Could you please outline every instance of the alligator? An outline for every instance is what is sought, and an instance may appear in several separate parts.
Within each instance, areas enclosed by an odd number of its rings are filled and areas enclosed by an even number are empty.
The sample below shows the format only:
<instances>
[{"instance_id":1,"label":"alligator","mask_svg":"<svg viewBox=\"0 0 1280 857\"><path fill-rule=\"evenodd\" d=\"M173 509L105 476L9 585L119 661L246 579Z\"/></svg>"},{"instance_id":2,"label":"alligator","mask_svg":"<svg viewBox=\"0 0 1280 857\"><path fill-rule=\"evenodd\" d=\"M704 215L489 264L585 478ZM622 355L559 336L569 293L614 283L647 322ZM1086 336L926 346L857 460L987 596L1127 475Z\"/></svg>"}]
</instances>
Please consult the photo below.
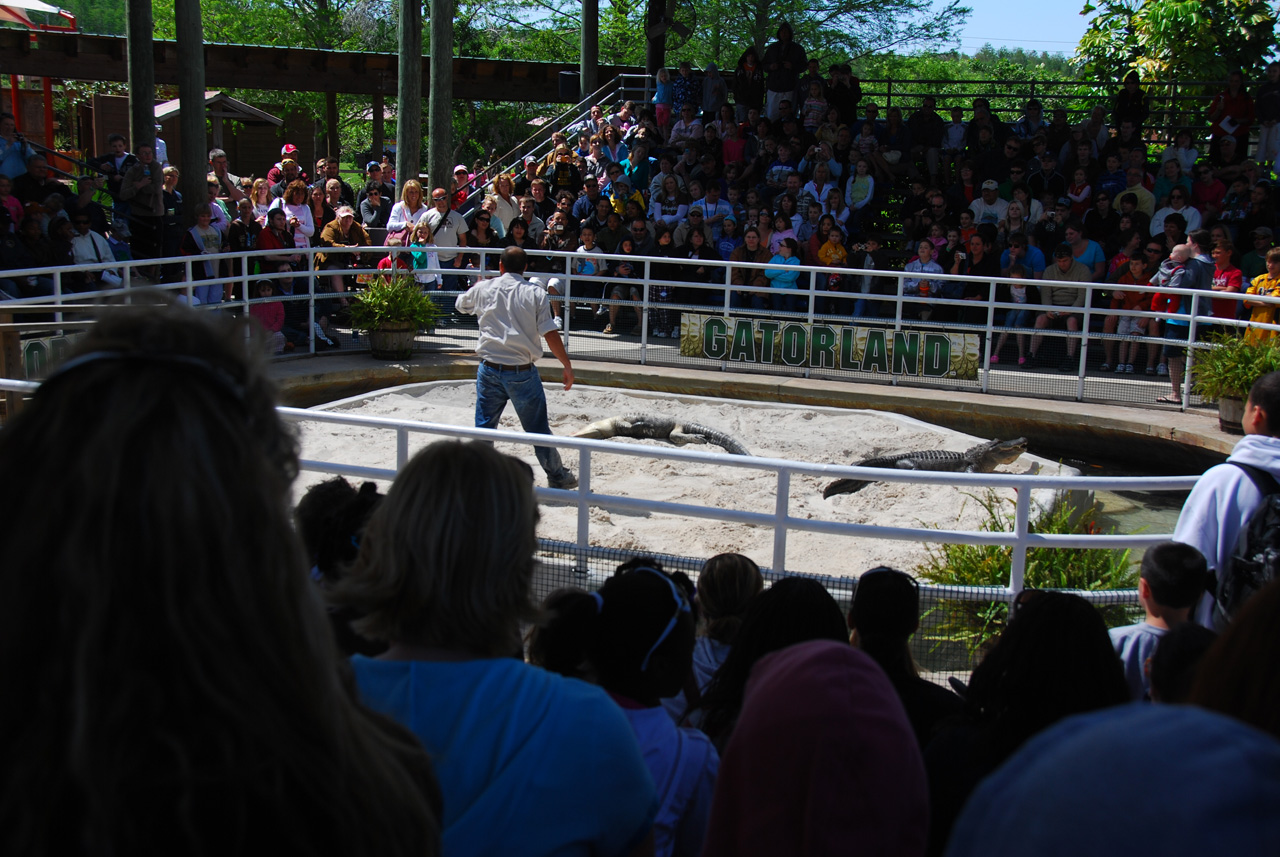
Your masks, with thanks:
<instances>
[{"instance_id":1,"label":"alligator","mask_svg":"<svg viewBox=\"0 0 1280 857\"><path fill-rule=\"evenodd\" d=\"M935 449L873 457L858 462L853 466L894 469L976 473L992 472L997 466L1011 463L1026 451L1026 438L1018 438L1007 441L993 440L973 447L963 452L940 450ZM847 478L833 481L824 488L823 497L828 498L837 494L857 492L873 481Z\"/></svg>"},{"instance_id":2,"label":"alligator","mask_svg":"<svg viewBox=\"0 0 1280 857\"><path fill-rule=\"evenodd\" d=\"M600 420L575 433L574 437L601 439L616 437L647 438L667 441L678 446L694 443L718 445L731 454L749 456L750 452L736 439L724 433L696 423L678 421L671 417L651 415L628 415Z\"/></svg>"}]
</instances>

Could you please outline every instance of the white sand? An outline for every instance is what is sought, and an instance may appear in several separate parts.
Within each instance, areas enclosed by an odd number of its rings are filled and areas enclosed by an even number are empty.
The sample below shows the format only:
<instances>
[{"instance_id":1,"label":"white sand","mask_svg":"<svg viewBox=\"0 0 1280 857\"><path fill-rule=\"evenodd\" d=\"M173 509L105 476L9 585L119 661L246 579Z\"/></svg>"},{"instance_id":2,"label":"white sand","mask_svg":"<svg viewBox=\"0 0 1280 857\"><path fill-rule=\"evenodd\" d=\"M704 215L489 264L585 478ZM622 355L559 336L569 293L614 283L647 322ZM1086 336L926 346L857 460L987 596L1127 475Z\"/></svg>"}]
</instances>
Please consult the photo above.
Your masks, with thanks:
<instances>
[{"instance_id":1,"label":"white sand","mask_svg":"<svg viewBox=\"0 0 1280 857\"><path fill-rule=\"evenodd\" d=\"M566 393L559 385L546 385L550 422L554 433L567 436L599 419L638 413L665 415L705 425L734 436L755 455L827 464L853 464L866 457L932 448L962 451L984 440L891 413L780 405L578 386ZM774 512L776 477L772 473L706 464L596 455L592 486L593 492L768 513ZM933 526L976 531L985 515L966 489L879 482L854 494L822 499L826 477L795 475L790 488L790 511L795 517L883 525ZM772 565L773 537L771 528L661 515L591 509L591 543L601 546L700 557L728 551L742 552L765 566ZM920 543L792 532L787 541L787 570L849 576L881 563L911 571L926 558L926 546ZM418 420L470 427L474 425L474 383L467 381L409 385L323 406L362 415ZM395 433L315 423L302 427L304 458L382 467L395 466ZM571 542L576 537L576 508L544 506L539 535ZM1026 473L1038 463L1042 473L1076 472L1026 454L1001 471ZM547 484L530 447L501 443L498 448L532 463L540 484ZM297 493L327 476L308 471L298 479ZM514 410L508 405L500 428L519 431ZM431 442L429 436L410 436L411 452ZM620 444L670 445L658 440L617 439ZM687 449L718 451L718 447L691 446ZM1012 501L1012 489L1001 493Z\"/></svg>"}]
</instances>

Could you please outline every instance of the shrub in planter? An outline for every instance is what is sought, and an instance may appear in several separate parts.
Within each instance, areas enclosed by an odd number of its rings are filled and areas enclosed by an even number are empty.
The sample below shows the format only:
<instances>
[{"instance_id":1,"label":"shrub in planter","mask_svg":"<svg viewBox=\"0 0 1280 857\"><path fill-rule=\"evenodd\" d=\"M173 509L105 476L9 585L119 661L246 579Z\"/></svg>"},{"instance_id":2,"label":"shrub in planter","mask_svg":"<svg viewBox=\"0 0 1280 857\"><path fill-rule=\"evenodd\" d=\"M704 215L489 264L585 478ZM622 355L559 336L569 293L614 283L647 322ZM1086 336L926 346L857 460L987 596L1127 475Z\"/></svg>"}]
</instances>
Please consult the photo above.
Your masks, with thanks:
<instances>
[{"instance_id":1,"label":"shrub in planter","mask_svg":"<svg viewBox=\"0 0 1280 857\"><path fill-rule=\"evenodd\" d=\"M1207 340L1213 347L1195 350L1192 370L1194 391L1205 399L1218 401L1220 425L1223 430L1238 434L1244 433L1240 423L1243 411L1243 402L1254 382L1263 375L1280 369L1280 340L1273 338L1257 339L1228 332L1210 334Z\"/></svg>"},{"instance_id":2,"label":"shrub in planter","mask_svg":"<svg viewBox=\"0 0 1280 857\"><path fill-rule=\"evenodd\" d=\"M353 329L368 334L372 355L385 359L407 359L411 354L414 337L419 329L433 329L441 312L430 296L425 293L411 275L398 273L376 277L364 290L354 295L350 305L350 315Z\"/></svg>"}]
</instances>

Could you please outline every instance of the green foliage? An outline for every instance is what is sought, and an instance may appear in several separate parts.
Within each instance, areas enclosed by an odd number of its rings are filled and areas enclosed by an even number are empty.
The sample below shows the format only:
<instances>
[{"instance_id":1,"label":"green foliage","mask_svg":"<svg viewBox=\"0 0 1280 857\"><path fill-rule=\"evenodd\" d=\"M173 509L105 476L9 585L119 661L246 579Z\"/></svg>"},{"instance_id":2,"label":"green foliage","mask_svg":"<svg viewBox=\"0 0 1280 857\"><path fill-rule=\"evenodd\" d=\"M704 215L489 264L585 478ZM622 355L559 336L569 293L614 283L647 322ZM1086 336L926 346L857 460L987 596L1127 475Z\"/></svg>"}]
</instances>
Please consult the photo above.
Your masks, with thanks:
<instances>
[{"instance_id":1,"label":"green foliage","mask_svg":"<svg viewBox=\"0 0 1280 857\"><path fill-rule=\"evenodd\" d=\"M106 35L124 35L126 28L126 0L58 0L53 4L77 17L77 25L81 32Z\"/></svg>"},{"instance_id":2,"label":"green foliage","mask_svg":"<svg viewBox=\"0 0 1280 857\"><path fill-rule=\"evenodd\" d=\"M378 277L363 290L355 294L350 304L351 323L354 329L363 332L368 332L389 323L413 322L420 328L433 328L441 311L410 274L396 273L391 275Z\"/></svg>"},{"instance_id":3,"label":"green foliage","mask_svg":"<svg viewBox=\"0 0 1280 857\"><path fill-rule=\"evenodd\" d=\"M1080 14L1093 16L1076 52L1084 70L1101 79L1119 80L1130 70L1137 70L1144 79L1177 79L1193 81L1216 81L1225 79L1230 70L1258 68L1275 46L1277 17L1274 7L1264 0L1100 0L1096 5L1089 1Z\"/></svg>"},{"instance_id":4,"label":"green foliage","mask_svg":"<svg viewBox=\"0 0 1280 857\"><path fill-rule=\"evenodd\" d=\"M908 111L919 106L921 96L928 94L938 95L940 110L958 104L968 109L974 97L984 96L990 99L993 110L1008 120L1020 117L1028 97L1052 98L1052 106L1082 113L1087 112L1099 98L1098 88L1077 79L1068 61L1060 56L1038 55L1004 49L984 49L972 57L952 52L903 55L890 53L866 57L854 64L854 70L864 81L891 78L893 102ZM990 83L967 83L967 81L1017 80L1021 83L994 86ZM864 91L873 85L864 82Z\"/></svg>"},{"instance_id":5,"label":"green foliage","mask_svg":"<svg viewBox=\"0 0 1280 857\"><path fill-rule=\"evenodd\" d=\"M954 42L970 10L955 0L936 6L929 0L831 0L822 5L796 0L691 0L674 5L676 19L693 29L688 39L671 31L667 34L668 65L687 60L700 68L713 61L722 68L732 68L747 45L761 50L774 39L779 22L785 20L792 24L797 42L824 65L874 52L929 47ZM576 61L578 56L581 4L567 0L467 0L458 7L458 21L466 21L469 29L489 35L481 55L547 61ZM599 54L608 64L645 65L645 0L611 0L600 5Z\"/></svg>"},{"instance_id":6,"label":"green foliage","mask_svg":"<svg viewBox=\"0 0 1280 857\"><path fill-rule=\"evenodd\" d=\"M1136 587L1136 574L1129 564L1129 550L1050 548L1028 549L1024 585L1029 589L1105 590L1126 589ZM988 546L943 544L930 548L927 560L915 570L918 579L938 585L974 587L1007 587L1012 563L1012 548L995 545ZM1002 631L1007 621L1008 607L1004 602L942 600L930 613L922 636L936 646L946 643L963 644L971 656ZM1097 534L1096 505L1080 512L1064 501L1031 523L1030 532L1046 534ZM1012 532L1014 521L1012 502L989 490L983 497L973 497L988 515L981 528L984 532ZM1100 607L1109 626L1131 622L1129 611L1122 606Z\"/></svg>"},{"instance_id":7,"label":"green foliage","mask_svg":"<svg viewBox=\"0 0 1280 857\"><path fill-rule=\"evenodd\" d=\"M1205 399L1215 400L1223 396L1245 399L1254 382L1263 375L1280 369L1280 341L1272 337L1261 338L1242 336L1228 331L1209 335L1207 339L1214 347L1194 350L1192 369L1193 389Z\"/></svg>"}]
</instances>

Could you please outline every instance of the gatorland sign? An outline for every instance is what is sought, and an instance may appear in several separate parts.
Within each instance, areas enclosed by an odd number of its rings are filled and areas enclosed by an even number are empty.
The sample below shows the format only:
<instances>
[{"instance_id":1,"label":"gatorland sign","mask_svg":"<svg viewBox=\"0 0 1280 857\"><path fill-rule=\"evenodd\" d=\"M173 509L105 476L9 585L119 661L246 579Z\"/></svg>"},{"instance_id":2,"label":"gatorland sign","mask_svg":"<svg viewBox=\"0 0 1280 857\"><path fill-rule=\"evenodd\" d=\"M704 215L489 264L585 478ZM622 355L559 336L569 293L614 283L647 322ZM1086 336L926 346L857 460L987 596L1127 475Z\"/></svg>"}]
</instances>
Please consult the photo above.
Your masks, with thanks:
<instances>
[{"instance_id":1,"label":"gatorland sign","mask_svg":"<svg viewBox=\"0 0 1280 857\"><path fill-rule=\"evenodd\" d=\"M894 330L877 327L836 325L761 318L730 317L684 313L681 319L680 355L737 363L867 372L916 377L976 380L980 357L980 335L920 330Z\"/></svg>"}]
</instances>

